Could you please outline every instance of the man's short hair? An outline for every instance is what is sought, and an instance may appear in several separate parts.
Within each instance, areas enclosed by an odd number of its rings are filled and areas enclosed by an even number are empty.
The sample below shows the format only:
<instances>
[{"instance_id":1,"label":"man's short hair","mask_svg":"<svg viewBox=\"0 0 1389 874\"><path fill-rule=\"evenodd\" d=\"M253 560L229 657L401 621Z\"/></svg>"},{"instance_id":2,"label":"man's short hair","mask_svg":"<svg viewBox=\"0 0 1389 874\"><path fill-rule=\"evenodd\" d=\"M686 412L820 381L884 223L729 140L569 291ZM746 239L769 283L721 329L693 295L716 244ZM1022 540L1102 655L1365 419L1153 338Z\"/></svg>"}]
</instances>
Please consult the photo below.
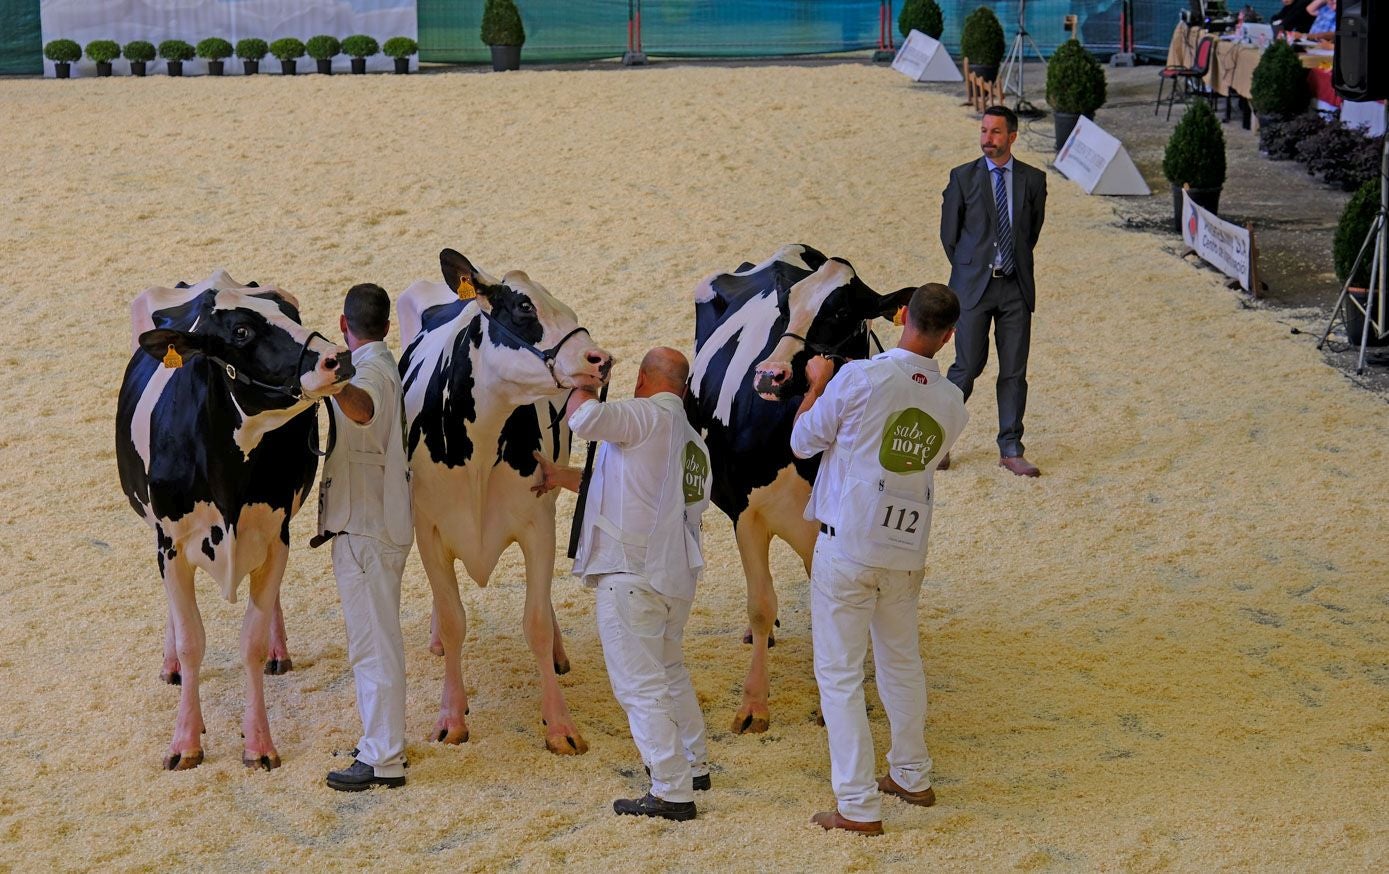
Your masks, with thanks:
<instances>
[{"instance_id":1,"label":"man's short hair","mask_svg":"<svg viewBox=\"0 0 1389 874\"><path fill-rule=\"evenodd\" d=\"M364 283L353 286L347 293L344 304L344 312L350 329L355 336L362 340L375 341L384 339L387 330L390 314L390 300L384 289L373 283Z\"/></svg>"},{"instance_id":2,"label":"man's short hair","mask_svg":"<svg viewBox=\"0 0 1389 874\"><path fill-rule=\"evenodd\" d=\"M907 309L907 316L912 326L922 334L937 335L955 326L960 314L960 304L957 296L948 286L938 283L927 283L916 289L909 302Z\"/></svg>"},{"instance_id":3,"label":"man's short hair","mask_svg":"<svg viewBox=\"0 0 1389 874\"><path fill-rule=\"evenodd\" d=\"M983 115L1001 117L1005 120L1007 129L1010 133L1018 131L1018 117L1014 111L1003 105L995 105L987 108L983 111Z\"/></svg>"}]
</instances>

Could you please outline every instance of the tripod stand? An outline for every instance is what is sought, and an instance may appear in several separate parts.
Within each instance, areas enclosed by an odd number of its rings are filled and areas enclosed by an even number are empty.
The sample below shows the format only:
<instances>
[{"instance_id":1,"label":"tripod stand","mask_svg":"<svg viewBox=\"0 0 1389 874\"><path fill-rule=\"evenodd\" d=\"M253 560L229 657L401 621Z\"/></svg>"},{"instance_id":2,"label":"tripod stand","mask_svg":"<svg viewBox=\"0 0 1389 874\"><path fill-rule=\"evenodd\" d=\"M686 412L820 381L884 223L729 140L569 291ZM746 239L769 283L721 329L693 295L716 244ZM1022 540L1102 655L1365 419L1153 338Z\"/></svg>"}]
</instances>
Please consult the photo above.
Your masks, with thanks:
<instances>
[{"instance_id":1,"label":"tripod stand","mask_svg":"<svg viewBox=\"0 0 1389 874\"><path fill-rule=\"evenodd\" d=\"M1046 114L1026 99L1024 76L1024 63L1028 47L1045 68L1046 62L1038 46L1027 31L1025 24L1026 0L1020 0L1018 15L1018 29L1002 67L1002 77L1005 94L1011 92L1018 97L1014 110L1019 117L1038 118Z\"/></svg>"},{"instance_id":2,"label":"tripod stand","mask_svg":"<svg viewBox=\"0 0 1389 874\"><path fill-rule=\"evenodd\" d=\"M1354 307L1363 317L1359 340L1359 353L1356 370L1357 376L1365 372L1366 352L1372 329L1377 340L1389 334L1389 321L1386 304L1386 256L1386 238L1389 234L1389 149L1387 139L1381 158L1380 178L1381 188L1379 205L1376 215L1344 284L1326 329L1316 348L1322 349L1339 318L1346 330L1347 341L1354 346L1355 341L1350 328L1350 308ZM1366 255L1372 249L1372 259L1368 287L1363 305L1349 293L1350 284Z\"/></svg>"}]
</instances>

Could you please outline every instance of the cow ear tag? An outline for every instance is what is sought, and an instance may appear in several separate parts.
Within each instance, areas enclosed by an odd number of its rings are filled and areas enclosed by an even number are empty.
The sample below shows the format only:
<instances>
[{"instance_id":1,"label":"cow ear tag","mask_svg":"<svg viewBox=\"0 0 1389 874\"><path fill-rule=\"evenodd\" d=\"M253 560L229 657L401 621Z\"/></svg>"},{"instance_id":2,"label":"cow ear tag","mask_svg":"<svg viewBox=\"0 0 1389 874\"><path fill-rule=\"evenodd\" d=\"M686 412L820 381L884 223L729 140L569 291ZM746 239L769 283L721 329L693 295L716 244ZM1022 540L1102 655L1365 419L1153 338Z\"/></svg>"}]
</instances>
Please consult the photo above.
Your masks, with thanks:
<instances>
[{"instance_id":1,"label":"cow ear tag","mask_svg":"<svg viewBox=\"0 0 1389 874\"><path fill-rule=\"evenodd\" d=\"M457 292L460 300L470 300L476 297L476 291L474 286L469 280L460 279Z\"/></svg>"},{"instance_id":2,"label":"cow ear tag","mask_svg":"<svg viewBox=\"0 0 1389 874\"><path fill-rule=\"evenodd\" d=\"M906 308L904 305L898 309L894 315L892 322L895 326L903 326L905 322Z\"/></svg>"},{"instance_id":3,"label":"cow ear tag","mask_svg":"<svg viewBox=\"0 0 1389 874\"><path fill-rule=\"evenodd\" d=\"M164 367L174 369L182 367L183 363L183 358L175 349L174 345L170 344L167 352L162 361Z\"/></svg>"}]
</instances>

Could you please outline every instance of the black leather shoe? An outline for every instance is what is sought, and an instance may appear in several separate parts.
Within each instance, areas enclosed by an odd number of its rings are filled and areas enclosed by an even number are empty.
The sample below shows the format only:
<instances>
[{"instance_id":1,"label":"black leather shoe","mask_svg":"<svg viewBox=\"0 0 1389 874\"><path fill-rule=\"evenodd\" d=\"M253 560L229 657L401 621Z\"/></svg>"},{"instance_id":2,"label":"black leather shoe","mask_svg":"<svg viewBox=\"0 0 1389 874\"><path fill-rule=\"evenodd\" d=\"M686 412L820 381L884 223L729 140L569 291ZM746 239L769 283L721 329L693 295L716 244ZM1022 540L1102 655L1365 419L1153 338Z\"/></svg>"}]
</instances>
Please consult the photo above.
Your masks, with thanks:
<instances>
[{"instance_id":1,"label":"black leather shoe","mask_svg":"<svg viewBox=\"0 0 1389 874\"><path fill-rule=\"evenodd\" d=\"M407 777L380 777L375 775L373 767L359 760L354 760L352 765L343 770L329 772L327 776L327 786L340 791L361 791L377 785L395 788L405 785Z\"/></svg>"},{"instance_id":2,"label":"black leather shoe","mask_svg":"<svg viewBox=\"0 0 1389 874\"><path fill-rule=\"evenodd\" d=\"M678 821L685 821L695 818L697 811L695 802L668 802L649 793L640 799L620 799L613 802L614 812L619 815L633 815L657 817Z\"/></svg>"},{"instance_id":3,"label":"black leather shoe","mask_svg":"<svg viewBox=\"0 0 1389 874\"><path fill-rule=\"evenodd\" d=\"M711 780L709 774L693 776L692 787L694 791L707 791L711 789ZM644 765L644 769L648 778L650 775L650 768Z\"/></svg>"}]
</instances>

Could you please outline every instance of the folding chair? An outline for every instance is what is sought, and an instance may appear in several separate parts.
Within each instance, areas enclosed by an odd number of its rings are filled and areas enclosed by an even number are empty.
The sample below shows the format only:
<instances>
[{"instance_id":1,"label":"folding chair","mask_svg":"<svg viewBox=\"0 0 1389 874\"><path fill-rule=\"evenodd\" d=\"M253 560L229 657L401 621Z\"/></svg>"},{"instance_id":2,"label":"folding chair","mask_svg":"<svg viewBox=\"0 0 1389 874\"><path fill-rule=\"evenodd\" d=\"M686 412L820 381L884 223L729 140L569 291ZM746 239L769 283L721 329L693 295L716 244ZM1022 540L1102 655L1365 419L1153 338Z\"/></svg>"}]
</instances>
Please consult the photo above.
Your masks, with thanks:
<instances>
[{"instance_id":1,"label":"folding chair","mask_svg":"<svg viewBox=\"0 0 1389 874\"><path fill-rule=\"evenodd\" d=\"M1166 118L1170 120L1172 105L1181 87L1181 99L1186 103L1186 94L1200 92L1202 81L1209 71L1211 59L1214 49L1214 39L1205 35L1198 43L1192 65L1188 67L1168 66L1160 71L1159 90L1154 112L1155 116L1160 108L1165 83L1171 81L1172 85L1168 97L1168 109Z\"/></svg>"}]
</instances>

